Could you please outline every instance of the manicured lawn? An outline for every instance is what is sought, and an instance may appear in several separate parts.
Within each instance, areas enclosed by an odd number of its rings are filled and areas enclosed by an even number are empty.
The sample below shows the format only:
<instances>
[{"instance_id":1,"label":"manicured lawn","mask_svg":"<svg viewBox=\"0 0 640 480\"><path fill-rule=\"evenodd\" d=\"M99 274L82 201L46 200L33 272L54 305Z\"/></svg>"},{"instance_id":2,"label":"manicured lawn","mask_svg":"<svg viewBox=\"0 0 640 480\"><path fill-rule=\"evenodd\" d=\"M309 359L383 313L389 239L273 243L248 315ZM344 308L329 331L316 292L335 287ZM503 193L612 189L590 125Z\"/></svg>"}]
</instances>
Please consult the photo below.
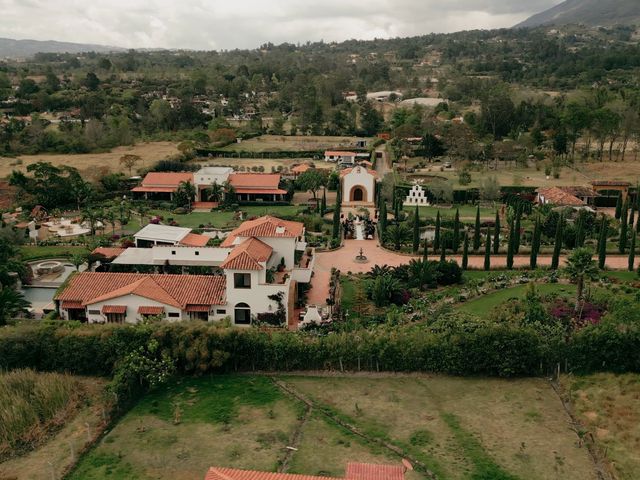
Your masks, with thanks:
<instances>
[{"instance_id":1,"label":"manicured lawn","mask_svg":"<svg viewBox=\"0 0 640 480\"><path fill-rule=\"evenodd\" d=\"M522 298L530 285L519 285L514 287L496 291L482 296L465 303L458 306L458 309L464 312L481 316L487 316L495 307L512 298ZM576 294L576 289L575 285L556 284L548 284L536 284L536 288L539 293L543 295L553 293L557 293L562 296L568 297L572 297Z\"/></svg>"},{"instance_id":2,"label":"manicured lawn","mask_svg":"<svg viewBox=\"0 0 640 480\"><path fill-rule=\"evenodd\" d=\"M23 260L28 261L49 258L69 258L75 254L79 253L83 254L88 252L87 248L83 246L44 246L22 245L20 250Z\"/></svg>"},{"instance_id":3,"label":"manicured lawn","mask_svg":"<svg viewBox=\"0 0 640 480\"><path fill-rule=\"evenodd\" d=\"M640 279L637 272L625 271L618 271L614 272L606 272L604 276L617 279L624 282L630 282L639 281Z\"/></svg>"},{"instance_id":4,"label":"manicured lawn","mask_svg":"<svg viewBox=\"0 0 640 480\"><path fill-rule=\"evenodd\" d=\"M170 217L177 222L180 227L197 228L201 225L206 225L210 224L217 228L232 228L237 226L242 222L239 220L234 220L235 211L233 211L194 212L184 215L175 214L170 211L158 210L153 210L152 215L161 215L166 222ZM290 216L298 214L304 207L296 206L242 206L238 209L245 213L245 218L250 217L267 215L282 216Z\"/></svg>"},{"instance_id":5,"label":"manicured lawn","mask_svg":"<svg viewBox=\"0 0 640 480\"><path fill-rule=\"evenodd\" d=\"M352 310L357 289L356 282L360 282L362 281L351 276L341 276L340 283L342 291L342 308L346 310Z\"/></svg>"}]
</instances>

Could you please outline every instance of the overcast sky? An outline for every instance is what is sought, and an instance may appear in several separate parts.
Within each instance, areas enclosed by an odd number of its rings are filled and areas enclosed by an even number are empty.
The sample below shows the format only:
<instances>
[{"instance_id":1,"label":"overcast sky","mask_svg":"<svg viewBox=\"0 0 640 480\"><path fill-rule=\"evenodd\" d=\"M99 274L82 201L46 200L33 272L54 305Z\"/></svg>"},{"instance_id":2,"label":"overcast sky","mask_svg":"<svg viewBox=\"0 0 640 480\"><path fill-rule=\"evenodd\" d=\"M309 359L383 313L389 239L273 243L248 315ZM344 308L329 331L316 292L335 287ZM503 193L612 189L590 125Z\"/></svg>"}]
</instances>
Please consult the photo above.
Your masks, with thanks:
<instances>
[{"instance_id":1,"label":"overcast sky","mask_svg":"<svg viewBox=\"0 0 640 480\"><path fill-rule=\"evenodd\" d=\"M212 49L254 48L266 42L337 41L354 38L365 39L420 35L432 32L449 32L471 29L487 29L511 26L533 14L558 4L561 0L277 0L0 0L0 37L20 39L53 40L102 44L133 48L161 48Z\"/></svg>"}]
</instances>

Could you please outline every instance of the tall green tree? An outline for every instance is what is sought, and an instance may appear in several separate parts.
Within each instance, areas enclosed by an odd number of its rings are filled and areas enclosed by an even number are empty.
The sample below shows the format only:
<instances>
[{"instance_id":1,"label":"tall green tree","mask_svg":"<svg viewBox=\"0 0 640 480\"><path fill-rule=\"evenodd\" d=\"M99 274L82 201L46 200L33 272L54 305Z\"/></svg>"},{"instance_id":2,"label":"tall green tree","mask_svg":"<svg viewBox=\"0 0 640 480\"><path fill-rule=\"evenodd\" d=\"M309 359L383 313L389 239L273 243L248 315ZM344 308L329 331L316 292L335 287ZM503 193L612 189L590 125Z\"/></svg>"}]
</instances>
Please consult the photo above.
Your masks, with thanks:
<instances>
[{"instance_id":1,"label":"tall green tree","mask_svg":"<svg viewBox=\"0 0 640 480\"><path fill-rule=\"evenodd\" d=\"M621 218L622 212L623 201L621 192L620 194L619 192L617 199L615 210L615 218L619 220Z\"/></svg>"},{"instance_id":2,"label":"tall green tree","mask_svg":"<svg viewBox=\"0 0 640 480\"><path fill-rule=\"evenodd\" d=\"M445 262L446 260L446 248L444 244L444 242L441 247L440 263L441 262Z\"/></svg>"},{"instance_id":3,"label":"tall green tree","mask_svg":"<svg viewBox=\"0 0 640 480\"><path fill-rule=\"evenodd\" d=\"M500 235L501 231L500 218L499 211L496 211L495 223L494 227L493 246L493 251L494 255L499 253L500 243Z\"/></svg>"},{"instance_id":4,"label":"tall green tree","mask_svg":"<svg viewBox=\"0 0 640 480\"><path fill-rule=\"evenodd\" d=\"M459 209L456 209L455 219L454 220L453 243L453 253L457 253L459 249L461 239L460 238L460 220Z\"/></svg>"},{"instance_id":5,"label":"tall green tree","mask_svg":"<svg viewBox=\"0 0 640 480\"><path fill-rule=\"evenodd\" d=\"M441 239L441 219L440 212L438 209L435 223L434 242L434 251L437 251L436 252L440 249Z\"/></svg>"},{"instance_id":6,"label":"tall green tree","mask_svg":"<svg viewBox=\"0 0 640 480\"><path fill-rule=\"evenodd\" d=\"M513 249L515 254L519 253L521 240L520 241L521 231L522 208L520 204L519 204L516 209L516 213L514 229L514 242Z\"/></svg>"},{"instance_id":7,"label":"tall green tree","mask_svg":"<svg viewBox=\"0 0 640 480\"><path fill-rule=\"evenodd\" d=\"M340 240L341 218L341 198L340 189L339 189L336 197L336 201L333 214L332 230L332 236L334 240Z\"/></svg>"},{"instance_id":8,"label":"tall green tree","mask_svg":"<svg viewBox=\"0 0 640 480\"><path fill-rule=\"evenodd\" d=\"M465 231L464 238L463 248L462 263L462 268L463 270L467 270L468 266L469 246L469 237L467 233Z\"/></svg>"},{"instance_id":9,"label":"tall green tree","mask_svg":"<svg viewBox=\"0 0 640 480\"><path fill-rule=\"evenodd\" d=\"M637 234L635 231L632 233L631 242L628 263L628 270L630 271L634 271L635 262L636 246L636 242Z\"/></svg>"},{"instance_id":10,"label":"tall green tree","mask_svg":"<svg viewBox=\"0 0 640 480\"><path fill-rule=\"evenodd\" d=\"M322 198L320 204L320 216L323 217L326 213L327 208L326 195L326 189L327 188L323 189L323 193Z\"/></svg>"},{"instance_id":11,"label":"tall green tree","mask_svg":"<svg viewBox=\"0 0 640 480\"><path fill-rule=\"evenodd\" d=\"M559 262L562 245L563 232L564 220L563 215L560 215L556 228L556 231L554 249L552 258L551 269L556 271L559 267Z\"/></svg>"},{"instance_id":12,"label":"tall green tree","mask_svg":"<svg viewBox=\"0 0 640 480\"><path fill-rule=\"evenodd\" d=\"M574 313L578 314L581 310L584 293L585 280L590 279L596 279L598 276L598 269L594 260L592 251L585 248L578 248L571 253L567 259L565 270L569 277L575 281L577 286L576 299Z\"/></svg>"},{"instance_id":13,"label":"tall green tree","mask_svg":"<svg viewBox=\"0 0 640 480\"><path fill-rule=\"evenodd\" d=\"M383 242L386 234L387 226L387 208L386 201L382 199L380 206L378 226L378 232L381 242Z\"/></svg>"},{"instance_id":14,"label":"tall green tree","mask_svg":"<svg viewBox=\"0 0 640 480\"><path fill-rule=\"evenodd\" d=\"M27 310L31 305L19 291L9 286L0 286L0 326L6 325L8 321L19 315L27 312Z\"/></svg>"},{"instance_id":15,"label":"tall green tree","mask_svg":"<svg viewBox=\"0 0 640 480\"><path fill-rule=\"evenodd\" d=\"M417 204L415 208L413 227L413 236L412 249L414 254L418 253L420 245L420 225L419 210Z\"/></svg>"},{"instance_id":16,"label":"tall green tree","mask_svg":"<svg viewBox=\"0 0 640 480\"><path fill-rule=\"evenodd\" d=\"M578 249L584 246L585 236L585 224L584 226L585 221L584 216L582 211L580 211L576 222L576 236L575 245Z\"/></svg>"},{"instance_id":17,"label":"tall green tree","mask_svg":"<svg viewBox=\"0 0 640 480\"><path fill-rule=\"evenodd\" d=\"M598 255L599 253L598 265L601 270L605 269L606 262L607 250L608 228L608 222L605 215L603 213L601 222L599 239L598 246Z\"/></svg>"},{"instance_id":18,"label":"tall green tree","mask_svg":"<svg viewBox=\"0 0 640 480\"><path fill-rule=\"evenodd\" d=\"M477 207L476 214L474 230L474 234L473 247L474 252L476 252L480 249L481 243L481 237L480 208L479 204Z\"/></svg>"},{"instance_id":19,"label":"tall green tree","mask_svg":"<svg viewBox=\"0 0 640 480\"><path fill-rule=\"evenodd\" d=\"M328 177L323 170L311 168L300 175L295 181L296 187L303 191L311 191L313 198L315 204L317 201L317 191L322 187L327 185L327 179Z\"/></svg>"},{"instance_id":20,"label":"tall green tree","mask_svg":"<svg viewBox=\"0 0 640 480\"><path fill-rule=\"evenodd\" d=\"M423 261L425 264L428 260L428 240L426 236L425 237L423 244Z\"/></svg>"},{"instance_id":21,"label":"tall green tree","mask_svg":"<svg viewBox=\"0 0 640 480\"><path fill-rule=\"evenodd\" d=\"M487 228L487 232L486 234L487 236L485 246L484 269L485 271L489 271L491 267L491 233L489 228Z\"/></svg>"},{"instance_id":22,"label":"tall green tree","mask_svg":"<svg viewBox=\"0 0 640 480\"><path fill-rule=\"evenodd\" d=\"M619 251L619 253L623 254L626 252L628 237L628 199L624 204L623 208L621 212L620 223Z\"/></svg>"},{"instance_id":23,"label":"tall green tree","mask_svg":"<svg viewBox=\"0 0 640 480\"><path fill-rule=\"evenodd\" d=\"M537 269L537 260L540 248L541 236L541 229L540 220L537 216L532 237L532 241L530 259L530 269Z\"/></svg>"},{"instance_id":24,"label":"tall green tree","mask_svg":"<svg viewBox=\"0 0 640 480\"><path fill-rule=\"evenodd\" d=\"M507 269L512 270L514 262L515 238L515 225L513 221L511 224L509 236L507 256L506 261Z\"/></svg>"}]
</instances>

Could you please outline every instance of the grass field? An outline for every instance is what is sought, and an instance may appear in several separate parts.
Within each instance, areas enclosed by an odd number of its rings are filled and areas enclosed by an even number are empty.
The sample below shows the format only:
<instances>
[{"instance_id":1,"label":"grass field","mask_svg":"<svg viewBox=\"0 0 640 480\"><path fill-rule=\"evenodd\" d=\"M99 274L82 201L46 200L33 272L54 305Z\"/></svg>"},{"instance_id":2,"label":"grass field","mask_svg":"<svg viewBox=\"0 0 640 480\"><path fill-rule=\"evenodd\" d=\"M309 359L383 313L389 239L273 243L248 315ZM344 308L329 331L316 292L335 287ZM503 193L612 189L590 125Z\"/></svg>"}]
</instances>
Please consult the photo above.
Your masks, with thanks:
<instances>
[{"instance_id":1,"label":"grass field","mask_svg":"<svg viewBox=\"0 0 640 480\"><path fill-rule=\"evenodd\" d=\"M16 159L0 158L0 178L7 176L14 170L25 172L28 165L39 162L49 162L57 166L68 165L76 168L90 180L98 180L105 172L105 168L112 172L118 172L129 173L119 162L120 157L126 154L138 155L143 159L134 168L132 172L134 175L137 168L147 168L157 161L179 153L174 142L151 142L149 143L141 143L131 146L117 147L109 152L71 155L57 154L24 155L17 158L23 163L15 165Z\"/></svg>"},{"instance_id":2,"label":"grass field","mask_svg":"<svg viewBox=\"0 0 640 480\"><path fill-rule=\"evenodd\" d=\"M78 253L83 254L88 252L87 248L82 246L70 246L64 245L58 246L54 245L46 246L24 245L20 247L21 255L24 261L28 261L49 258L69 258Z\"/></svg>"},{"instance_id":3,"label":"grass field","mask_svg":"<svg viewBox=\"0 0 640 480\"><path fill-rule=\"evenodd\" d=\"M283 469L287 472L341 476L348 461L397 464L406 456L423 463L441 479L536 479L543 478L588 479L595 478L586 449L577 448L575 434L566 427L568 419L556 395L545 381L534 379L523 380L461 379L447 377L378 375L333 377L285 376L276 379L304 397L314 407L307 416L303 403L281 389L269 378L253 376L212 376L184 379L147 396L136 406L86 455L69 478L86 480L109 479L191 479L203 477L208 467L215 465L272 471ZM418 464L417 471L408 473L407 480L421 480L428 477ZM392 452L385 444L402 449L402 455ZM349 428L356 428L363 435L357 435Z\"/></svg>"},{"instance_id":4,"label":"grass field","mask_svg":"<svg viewBox=\"0 0 640 480\"><path fill-rule=\"evenodd\" d=\"M640 408L638 403L640 398L640 375L636 374L617 375L609 374L597 374L583 377L566 376L562 378L563 388L573 404L574 411L580 421L594 437L601 451L605 455L616 478L623 480L634 480L640 478Z\"/></svg>"},{"instance_id":5,"label":"grass field","mask_svg":"<svg viewBox=\"0 0 640 480\"><path fill-rule=\"evenodd\" d=\"M6 445L6 432L22 430L26 443L18 450L19 456L5 457L0 465L0 479L48 480L60 477L74 463L78 454L99 435L106 425L103 415L111 408L103 394L105 381L84 377L75 377L57 374L14 371L8 374L0 374L0 429L3 433L2 445ZM37 448L30 451L29 446Z\"/></svg>"},{"instance_id":6,"label":"grass field","mask_svg":"<svg viewBox=\"0 0 640 480\"><path fill-rule=\"evenodd\" d=\"M515 287L505 289L484 295L458 306L458 310L471 314L482 316L488 315L495 307L512 298L523 298L529 286L527 285L520 285ZM556 293L564 297L571 297L575 296L576 290L576 285L554 284L548 284L536 284L536 290L543 295L552 293Z\"/></svg>"}]
</instances>

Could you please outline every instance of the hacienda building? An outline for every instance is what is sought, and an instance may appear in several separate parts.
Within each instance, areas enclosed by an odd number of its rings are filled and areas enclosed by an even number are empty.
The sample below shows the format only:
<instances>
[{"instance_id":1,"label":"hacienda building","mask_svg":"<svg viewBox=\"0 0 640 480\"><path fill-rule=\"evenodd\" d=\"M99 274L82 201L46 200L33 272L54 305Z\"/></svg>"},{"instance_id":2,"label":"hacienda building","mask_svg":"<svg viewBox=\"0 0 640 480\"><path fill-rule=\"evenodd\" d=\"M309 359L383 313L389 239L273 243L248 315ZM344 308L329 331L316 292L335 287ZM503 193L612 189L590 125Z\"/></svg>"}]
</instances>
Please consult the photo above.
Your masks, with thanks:
<instances>
[{"instance_id":1,"label":"hacienda building","mask_svg":"<svg viewBox=\"0 0 640 480\"><path fill-rule=\"evenodd\" d=\"M197 319L205 321L217 321L229 316L235 325L249 325L257 320L271 324L296 326L297 322L294 313L299 283L310 283L315 261L315 251L306 245L304 225L300 222L286 221L274 217L266 216L246 222L231 232L219 248L170 245L125 249L112 262L112 266L143 266L154 273L87 272L75 274L63 290L55 297L61 317L95 323L137 323L146 315L159 315L171 320ZM207 268L209 275L179 275L161 274L169 266Z\"/></svg>"}]
</instances>

